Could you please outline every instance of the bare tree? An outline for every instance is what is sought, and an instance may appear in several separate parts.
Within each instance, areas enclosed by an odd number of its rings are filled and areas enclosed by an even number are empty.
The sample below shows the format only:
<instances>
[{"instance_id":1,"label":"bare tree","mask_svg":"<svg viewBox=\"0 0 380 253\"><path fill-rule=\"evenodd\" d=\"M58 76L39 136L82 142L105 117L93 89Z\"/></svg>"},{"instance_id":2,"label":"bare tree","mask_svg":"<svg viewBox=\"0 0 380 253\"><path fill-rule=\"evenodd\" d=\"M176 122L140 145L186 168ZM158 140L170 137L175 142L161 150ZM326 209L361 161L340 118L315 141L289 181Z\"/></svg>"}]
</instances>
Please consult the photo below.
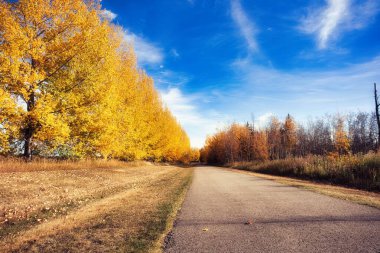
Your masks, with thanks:
<instances>
[{"instance_id":1,"label":"bare tree","mask_svg":"<svg viewBox=\"0 0 380 253\"><path fill-rule=\"evenodd\" d=\"M378 97L377 92L376 83L374 83L374 88L375 104L375 110L377 123L378 129L378 135L377 148L379 148L380 136L380 125L379 108Z\"/></svg>"}]
</instances>

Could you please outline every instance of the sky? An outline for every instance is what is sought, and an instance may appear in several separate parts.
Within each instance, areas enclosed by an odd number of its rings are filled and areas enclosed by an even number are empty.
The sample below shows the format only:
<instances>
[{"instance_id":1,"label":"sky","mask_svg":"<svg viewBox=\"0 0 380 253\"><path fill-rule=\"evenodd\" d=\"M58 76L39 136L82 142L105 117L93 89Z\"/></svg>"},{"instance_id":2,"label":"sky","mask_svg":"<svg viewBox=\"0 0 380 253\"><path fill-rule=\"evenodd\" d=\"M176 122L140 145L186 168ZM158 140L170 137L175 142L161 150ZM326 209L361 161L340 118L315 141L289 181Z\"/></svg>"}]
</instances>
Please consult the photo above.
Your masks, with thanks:
<instances>
[{"instance_id":1,"label":"sky","mask_svg":"<svg viewBox=\"0 0 380 253\"><path fill-rule=\"evenodd\" d=\"M305 122L309 119L329 114L363 111L372 111L374 107L373 96L373 82L380 83L380 0L295 0L289 1L267 0L102 0L103 15L112 22L124 28L124 39L134 44L139 66L152 76L164 102L187 132L194 147L202 147L207 136L233 122L254 122L262 128L273 114L282 119L289 113L299 122Z\"/></svg>"}]
</instances>

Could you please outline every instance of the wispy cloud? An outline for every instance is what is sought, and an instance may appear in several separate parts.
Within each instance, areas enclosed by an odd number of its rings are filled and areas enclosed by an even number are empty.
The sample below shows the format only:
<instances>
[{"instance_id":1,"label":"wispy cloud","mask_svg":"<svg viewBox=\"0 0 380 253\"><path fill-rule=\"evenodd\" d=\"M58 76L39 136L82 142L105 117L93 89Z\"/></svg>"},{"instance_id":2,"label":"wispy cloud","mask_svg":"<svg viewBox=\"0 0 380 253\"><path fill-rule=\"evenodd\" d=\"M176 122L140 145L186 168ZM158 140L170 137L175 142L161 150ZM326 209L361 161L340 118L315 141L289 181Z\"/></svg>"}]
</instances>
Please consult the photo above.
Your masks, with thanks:
<instances>
[{"instance_id":1,"label":"wispy cloud","mask_svg":"<svg viewBox=\"0 0 380 253\"><path fill-rule=\"evenodd\" d=\"M166 88L180 87L188 83L191 79L192 78L185 73L179 72L175 72L169 69L165 69L164 67L157 71L154 71L154 73L152 73L152 77L153 77L155 81L155 85L159 88L168 89Z\"/></svg>"},{"instance_id":2,"label":"wispy cloud","mask_svg":"<svg viewBox=\"0 0 380 253\"><path fill-rule=\"evenodd\" d=\"M313 34L316 36L317 44L319 49L325 49L329 47L329 43L335 40L345 32L366 27L370 23L371 19L379 10L379 4L374 0L359 1L343 0L326 0L326 5L320 8L311 9L306 17L301 20L300 30L308 34Z\"/></svg>"},{"instance_id":3,"label":"wispy cloud","mask_svg":"<svg viewBox=\"0 0 380 253\"><path fill-rule=\"evenodd\" d=\"M230 104L225 106L228 113L235 116L237 120L246 119L252 112L258 115L264 114L269 111L282 117L289 113L293 114L297 118L305 118L312 115L322 115L325 113L341 112L361 110L369 111L372 110L372 86L373 82L379 82L380 76L378 69L380 69L380 56L378 56L367 62L349 65L341 68L328 70L312 70L282 71L277 69L260 66L247 60L243 60L235 61L232 66L236 71L236 75L241 78L237 81L239 88L237 91L224 90L224 97ZM234 90L234 86L230 89Z\"/></svg>"},{"instance_id":4,"label":"wispy cloud","mask_svg":"<svg viewBox=\"0 0 380 253\"><path fill-rule=\"evenodd\" d=\"M231 0L231 12L232 18L237 25L241 34L244 38L247 44L248 50L251 52L257 52L259 49L256 39L256 35L258 31L258 30L255 24L250 20L242 6L240 0Z\"/></svg>"},{"instance_id":5,"label":"wispy cloud","mask_svg":"<svg viewBox=\"0 0 380 253\"><path fill-rule=\"evenodd\" d=\"M228 124L234 122L244 123L251 120L253 114L256 126L260 128L265 126L271 116L276 115L283 119L289 112L297 121L306 122L309 117L322 116L326 113L333 113L337 112L344 113L357 110L368 111L373 110L372 91L372 83L380 81L380 55L367 62L347 66L342 68L330 70L316 70L287 72L272 68L260 66L246 59L235 61L231 67L235 70L235 75L239 77L234 84L213 90L207 89L203 92L187 93L179 86L169 85L170 81L160 88L162 99L182 125L190 137L193 146L202 147L207 136L214 133ZM176 74L171 72L170 77Z\"/></svg>"},{"instance_id":6,"label":"wispy cloud","mask_svg":"<svg viewBox=\"0 0 380 253\"><path fill-rule=\"evenodd\" d=\"M179 58L180 56L180 55L176 49L172 49L171 48L170 53L174 58Z\"/></svg>"},{"instance_id":7,"label":"wispy cloud","mask_svg":"<svg viewBox=\"0 0 380 253\"><path fill-rule=\"evenodd\" d=\"M102 9L104 10L101 10L100 15L104 18L110 21L113 21L117 16L117 14L112 12L112 11L106 9Z\"/></svg>"},{"instance_id":8,"label":"wispy cloud","mask_svg":"<svg viewBox=\"0 0 380 253\"><path fill-rule=\"evenodd\" d=\"M140 66L144 66L148 65L152 66L157 65L161 65L164 59L164 54L162 49L154 44L155 43L150 42L144 38L128 31L124 31L124 39L128 42L133 44L134 46L135 54L136 52L138 62Z\"/></svg>"}]
</instances>

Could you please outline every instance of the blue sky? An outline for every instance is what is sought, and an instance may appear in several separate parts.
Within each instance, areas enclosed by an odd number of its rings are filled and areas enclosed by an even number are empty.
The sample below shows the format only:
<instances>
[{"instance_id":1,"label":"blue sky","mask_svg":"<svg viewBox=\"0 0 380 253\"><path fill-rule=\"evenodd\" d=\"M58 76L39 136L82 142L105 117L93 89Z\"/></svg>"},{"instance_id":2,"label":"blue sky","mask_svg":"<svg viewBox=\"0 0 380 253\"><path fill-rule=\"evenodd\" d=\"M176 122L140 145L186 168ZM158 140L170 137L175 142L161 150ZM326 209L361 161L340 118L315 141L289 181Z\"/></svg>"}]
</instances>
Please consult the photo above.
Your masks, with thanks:
<instances>
[{"instance_id":1,"label":"blue sky","mask_svg":"<svg viewBox=\"0 0 380 253\"><path fill-rule=\"evenodd\" d=\"M289 1L265 0L102 0L104 17L123 27L125 32L125 39L134 44L140 67L144 69L152 76L165 104L169 107L188 133L193 146L201 148L207 135L232 122L244 122L254 120L262 127L272 114L284 119L288 112L300 122L329 113L345 113L351 111L372 111L373 105L372 84L380 81L380 0L295 0Z\"/></svg>"}]
</instances>

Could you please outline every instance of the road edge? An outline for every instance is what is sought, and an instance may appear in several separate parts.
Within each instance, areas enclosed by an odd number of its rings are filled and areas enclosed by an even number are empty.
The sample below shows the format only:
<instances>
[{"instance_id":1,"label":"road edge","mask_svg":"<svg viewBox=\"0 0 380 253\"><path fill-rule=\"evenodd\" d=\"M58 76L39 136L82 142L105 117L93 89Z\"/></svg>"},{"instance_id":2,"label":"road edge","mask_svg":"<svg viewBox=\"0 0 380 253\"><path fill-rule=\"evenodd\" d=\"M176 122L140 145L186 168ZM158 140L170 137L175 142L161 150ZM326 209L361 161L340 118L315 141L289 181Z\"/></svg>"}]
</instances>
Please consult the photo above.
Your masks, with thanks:
<instances>
[{"instance_id":1,"label":"road edge","mask_svg":"<svg viewBox=\"0 0 380 253\"><path fill-rule=\"evenodd\" d=\"M191 173L187 176L183 183L177 190L174 194L173 199L174 201L172 202L170 207L171 209L165 221L166 225L164 231L161 233L151 249L148 251L151 253L160 253L164 252L167 243L167 239L171 233L172 230L175 224L175 222L181 209L187 193L189 189L193 179L194 173L194 168L184 168L187 169L191 169Z\"/></svg>"}]
</instances>

